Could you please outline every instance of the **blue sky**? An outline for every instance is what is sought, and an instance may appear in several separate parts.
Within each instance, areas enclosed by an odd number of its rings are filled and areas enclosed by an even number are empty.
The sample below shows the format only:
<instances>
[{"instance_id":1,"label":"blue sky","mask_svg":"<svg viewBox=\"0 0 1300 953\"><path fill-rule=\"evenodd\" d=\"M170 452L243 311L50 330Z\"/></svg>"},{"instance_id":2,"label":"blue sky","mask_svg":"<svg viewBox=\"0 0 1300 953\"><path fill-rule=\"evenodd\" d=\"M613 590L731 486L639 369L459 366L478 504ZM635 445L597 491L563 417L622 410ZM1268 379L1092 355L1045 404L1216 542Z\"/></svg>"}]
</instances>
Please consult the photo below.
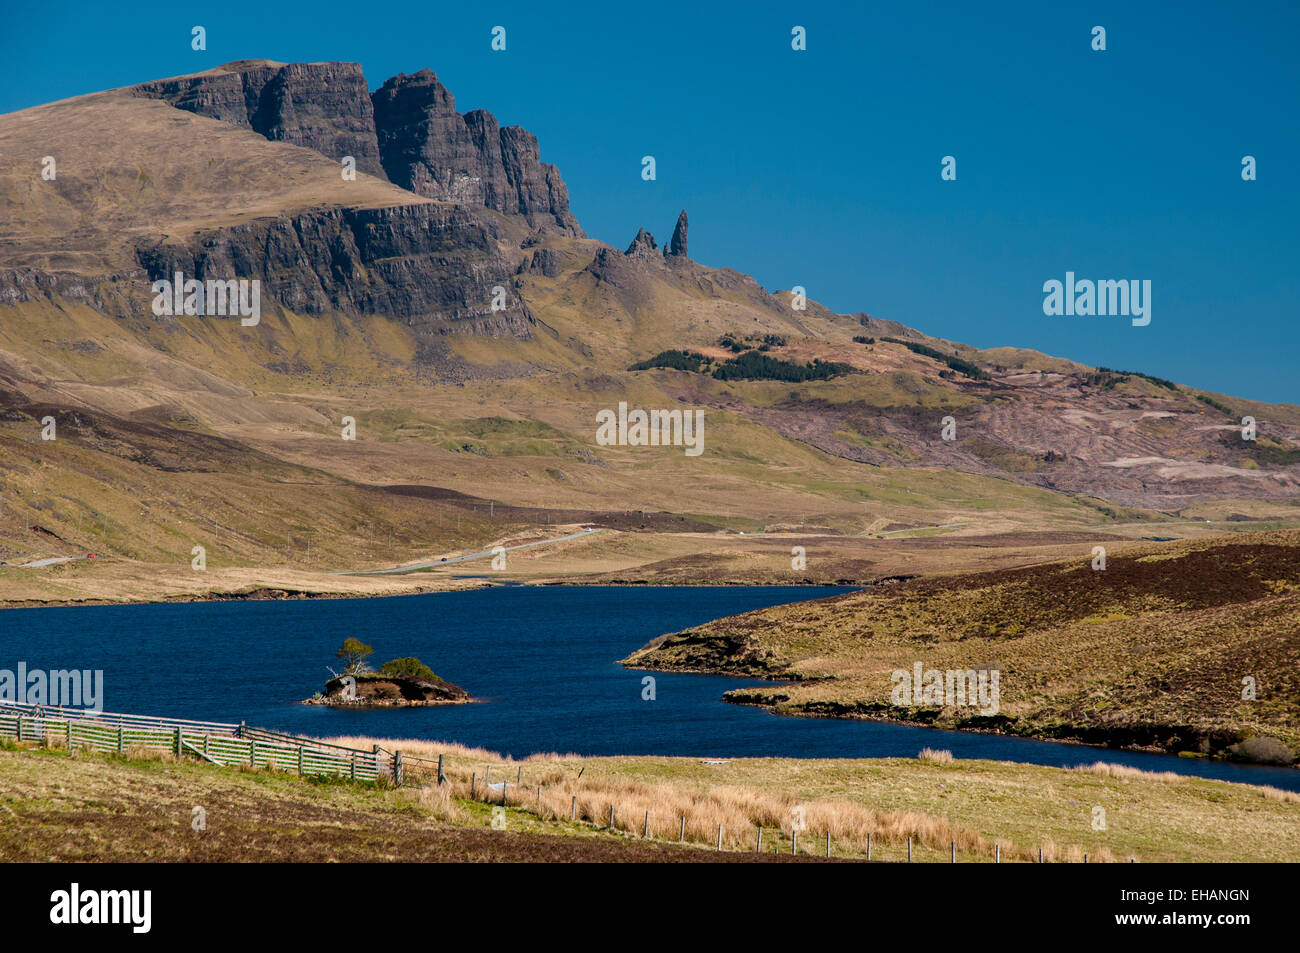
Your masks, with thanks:
<instances>
[{"instance_id":1,"label":"blue sky","mask_svg":"<svg viewBox=\"0 0 1300 953\"><path fill-rule=\"evenodd\" d=\"M431 67L454 93L461 112L481 107L540 136L543 159L560 166L575 212L588 234L624 248L641 225L665 241L681 207L690 213L692 258L752 273L768 289L805 285L810 296L841 312L863 311L981 347L1019 345L1097 365L1139 370L1217 392L1300 404L1294 377L1300 280L1300 5L1283 3L915 3L888 5L800 3L589 3L375 4L312 2L163 4L144 0L114 12L104 4L8 0L0 46L0 112L249 58L359 61L374 88L390 75ZM1042 284L1068 271L1081 277L1152 280L1152 322L1137 329L1124 317L1044 316ZM207 28L207 52L190 50L190 28ZM1257 157L1258 181L1241 180L1243 155ZM507 27L507 51L490 50L491 28ZM940 159L957 159L957 181L940 181ZM642 181L640 159L656 156L658 180ZM794 25L807 27L807 51L790 50ZM1107 51L1090 49L1095 24L1107 28Z\"/></svg>"}]
</instances>

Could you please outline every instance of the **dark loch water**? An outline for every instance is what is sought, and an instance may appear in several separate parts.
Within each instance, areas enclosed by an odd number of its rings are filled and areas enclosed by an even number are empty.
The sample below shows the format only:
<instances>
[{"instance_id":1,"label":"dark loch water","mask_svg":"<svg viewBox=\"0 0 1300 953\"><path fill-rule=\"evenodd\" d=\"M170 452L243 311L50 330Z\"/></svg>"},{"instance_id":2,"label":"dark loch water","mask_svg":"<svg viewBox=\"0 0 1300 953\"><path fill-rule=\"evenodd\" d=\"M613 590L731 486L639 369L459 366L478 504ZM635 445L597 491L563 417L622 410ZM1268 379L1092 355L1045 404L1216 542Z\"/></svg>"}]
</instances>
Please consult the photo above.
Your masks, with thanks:
<instances>
[{"instance_id":1,"label":"dark loch water","mask_svg":"<svg viewBox=\"0 0 1300 953\"><path fill-rule=\"evenodd\" d=\"M318 736L349 734L446 740L518 755L550 751L595 755L654 754L706 757L780 756L831 757L915 756L923 746L950 749L956 757L998 759L1061 766L1106 761L1300 790L1300 770L1205 762L987 735L946 732L871 722L781 717L720 701L724 690L757 683L747 679L655 673L657 700L642 701L642 672L624 669L615 661L657 635L751 609L832 595L843 590L815 587L520 587L378 599L174 604L9 610L0 612L0 667L104 669L104 710L236 722ZM294 703L321 690L338 644L353 635L374 646L374 663L401 656L418 656L444 677L468 689L481 704L392 711L347 712Z\"/></svg>"}]
</instances>

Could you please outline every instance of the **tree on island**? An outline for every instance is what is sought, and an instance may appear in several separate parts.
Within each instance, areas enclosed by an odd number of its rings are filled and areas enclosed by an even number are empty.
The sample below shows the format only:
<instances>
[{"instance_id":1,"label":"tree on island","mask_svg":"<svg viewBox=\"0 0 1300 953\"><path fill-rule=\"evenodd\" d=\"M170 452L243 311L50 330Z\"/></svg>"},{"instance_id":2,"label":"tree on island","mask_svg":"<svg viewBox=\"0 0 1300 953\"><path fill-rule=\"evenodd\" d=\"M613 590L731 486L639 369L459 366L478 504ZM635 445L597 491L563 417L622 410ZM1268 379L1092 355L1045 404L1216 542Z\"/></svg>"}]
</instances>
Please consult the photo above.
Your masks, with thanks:
<instances>
[{"instance_id":1,"label":"tree on island","mask_svg":"<svg viewBox=\"0 0 1300 953\"><path fill-rule=\"evenodd\" d=\"M372 647L353 637L348 637L336 652L336 657L344 661L344 675L355 675L368 670L365 660L374 653Z\"/></svg>"},{"instance_id":2,"label":"tree on island","mask_svg":"<svg viewBox=\"0 0 1300 953\"><path fill-rule=\"evenodd\" d=\"M379 670L381 674L391 676L403 676L434 684L442 683L443 679L436 675L430 668L415 657L403 657L384 663Z\"/></svg>"}]
</instances>

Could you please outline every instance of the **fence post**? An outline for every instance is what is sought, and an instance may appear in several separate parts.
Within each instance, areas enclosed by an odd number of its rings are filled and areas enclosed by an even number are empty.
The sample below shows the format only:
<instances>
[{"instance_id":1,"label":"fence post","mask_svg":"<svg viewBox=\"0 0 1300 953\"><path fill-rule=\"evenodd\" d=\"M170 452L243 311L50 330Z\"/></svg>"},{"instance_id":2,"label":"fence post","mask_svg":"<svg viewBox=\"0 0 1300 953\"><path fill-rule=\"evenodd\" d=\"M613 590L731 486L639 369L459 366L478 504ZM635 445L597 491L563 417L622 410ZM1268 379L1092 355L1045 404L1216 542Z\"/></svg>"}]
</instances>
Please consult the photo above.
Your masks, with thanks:
<instances>
[{"instance_id":1,"label":"fence post","mask_svg":"<svg viewBox=\"0 0 1300 953\"><path fill-rule=\"evenodd\" d=\"M475 796L476 786L476 772L472 772L471 783L471 789L470 796L473 800Z\"/></svg>"},{"instance_id":2,"label":"fence post","mask_svg":"<svg viewBox=\"0 0 1300 953\"><path fill-rule=\"evenodd\" d=\"M645 814L643 830L643 838L648 838L649 834L649 812L650 811L646 810Z\"/></svg>"},{"instance_id":3,"label":"fence post","mask_svg":"<svg viewBox=\"0 0 1300 953\"><path fill-rule=\"evenodd\" d=\"M304 747L300 744L298 747L298 772L300 776L304 774Z\"/></svg>"},{"instance_id":4,"label":"fence post","mask_svg":"<svg viewBox=\"0 0 1300 953\"><path fill-rule=\"evenodd\" d=\"M507 802L508 785L508 781L502 781L502 794L501 805L505 806Z\"/></svg>"},{"instance_id":5,"label":"fence post","mask_svg":"<svg viewBox=\"0 0 1300 953\"><path fill-rule=\"evenodd\" d=\"M1000 863L1000 844L995 844L995 863Z\"/></svg>"},{"instance_id":6,"label":"fence post","mask_svg":"<svg viewBox=\"0 0 1300 953\"><path fill-rule=\"evenodd\" d=\"M872 853L872 837L871 833L868 833L867 844L867 860L870 861Z\"/></svg>"},{"instance_id":7,"label":"fence post","mask_svg":"<svg viewBox=\"0 0 1300 953\"><path fill-rule=\"evenodd\" d=\"M444 772L443 761L444 757L443 754L439 754L438 758L437 779L437 783L440 785L447 783L447 780Z\"/></svg>"},{"instance_id":8,"label":"fence post","mask_svg":"<svg viewBox=\"0 0 1300 953\"><path fill-rule=\"evenodd\" d=\"M571 820L576 821L576 795L573 795L571 802Z\"/></svg>"},{"instance_id":9,"label":"fence post","mask_svg":"<svg viewBox=\"0 0 1300 953\"><path fill-rule=\"evenodd\" d=\"M17 739L20 743L23 739L23 733L22 729L23 723L23 717L20 713L17 717Z\"/></svg>"},{"instance_id":10,"label":"fence post","mask_svg":"<svg viewBox=\"0 0 1300 953\"><path fill-rule=\"evenodd\" d=\"M393 778L395 786L402 787L404 782L404 773L402 751L396 750L393 757Z\"/></svg>"},{"instance_id":11,"label":"fence post","mask_svg":"<svg viewBox=\"0 0 1300 953\"><path fill-rule=\"evenodd\" d=\"M70 716L66 721L67 747L69 752L71 752L73 748L73 739L72 720Z\"/></svg>"},{"instance_id":12,"label":"fence post","mask_svg":"<svg viewBox=\"0 0 1300 953\"><path fill-rule=\"evenodd\" d=\"M521 785L522 764L517 767L517 786Z\"/></svg>"},{"instance_id":13,"label":"fence post","mask_svg":"<svg viewBox=\"0 0 1300 953\"><path fill-rule=\"evenodd\" d=\"M826 858L830 858L831 839L829 830L826 835Z\"/></svg>"},{"instance_id":14,"label":"fence post","mask_svg":"<svg viewBox=\"0 0 1300 953\"><path fill-rule=\"evenodd\" d=\"M614 807L611 803L609 810L609 814L608 829L612 831L614 826Z\"/></svg>"},{"instance_id":15,"label":"fence post","mask_svg":"<svg viewBox=\"0 0 1300 953\"><path fill-rule=\"evenodd\" d=\"M118 754L120 755L124 754L124 729L119 723L118 736Z\"/></svg>"},{"instance_id":16,"label":"fence post","mask_svg":"<svg viewBox=\"0 0 1300 953\"><path fill-rule=\"evenodd\" d=\"M721 852L722 846L722 825L719 823L717 831L717 850Z\"/></svg>"},{"instance_id":17,"label":"fence post","mask_svg":"<svg viewBox=\"0 0 1300 953\"><path fill-rule=\"evenodd\" d=\"M681 817L679 839L679 843L684 842L684 836L685 832L686 820L684 816Z\"/></svg>"},{"instance_id":18,"label":"fence post","mask_svg":"<svg viewBox=\"0 0 1300 953\"><path fill-rule=\"evenodd\" d=\"M175 754L178 760L180 760L182 756L182 739L181 728L178 726L175 730Z\"/></svg>"},{"instance_id":19,"label":"fence post","mask_svg":"<svg viewBox=\"0 0 1300 953\"><path fill-rule=\"evenodd\" d=\"M907 840L907 859L909 863L912 861L912 838L910 835Z\"/></svg>"},{"instance_id":20,"label":"fence post","mask_svg":"<svg viewBox=\"0 0 1300 953\"><path fill-rule=\"evenodd\" d=\"M204 755L208 757L209 749L210 735L206 734L204 736Z\"/></svg>"},{"instance_id":21,"label":"fence post","mask_svg":"<svg viewBox=\"0 0 1300 953\"><path fill-rule=\"evenodd\" d=\"M250 740L250 767L256 767L256 740Z\"/></svg>"},{"instance_id":22,"label":"fence post","mask_svg":"<svg viewBox=\"0 0 1300 953\"><path fill-rule=\"evenodd\" d=\"M758 829L756 843L756 853L761 853L762 847L762 828L761 825Z\"/></svg>"},{"instance_id":23,"label":"fence post","mask_svg":"<svg viewBox=\"0 0 1300 953\"><path fill-rule=\"evenodd\" d=\"M356 757L355 752L351 752L349 756L350 766L350 780L355 782L356 776ZM376 775L378 775L378 762L376 758Z\"/></svg>"},{"instance_id":24,"label":"fence post","mask_svg":"<svg viewBox=\"0 0 1300 953\"><path fill-rule=\"evenodd\" d=\"M1043 861L1042 856L1042 848L1041 845L1038 849L1038 863L1041 865Z\"/></svg>"},{"instance_id":25,"label":"fence post","mask_svg":"<svg viewBox=\"0 0 1300 953\"><path fill-rule=\"evenodd\" d=\"M541 808L540 804L541 794L541 786L539 785L536 789L536 814L540 819L541 813Z\"/></svg>"},{"instance_id":26,"label":"fence post","mask_svg":"<svg viewBox=\"0 0 1300 953\"><path fill-rule=\"evenodd\" d=\"M951 863L956 863L955 856L955 840L951 842Z\"/></svg>"}]
</instances>

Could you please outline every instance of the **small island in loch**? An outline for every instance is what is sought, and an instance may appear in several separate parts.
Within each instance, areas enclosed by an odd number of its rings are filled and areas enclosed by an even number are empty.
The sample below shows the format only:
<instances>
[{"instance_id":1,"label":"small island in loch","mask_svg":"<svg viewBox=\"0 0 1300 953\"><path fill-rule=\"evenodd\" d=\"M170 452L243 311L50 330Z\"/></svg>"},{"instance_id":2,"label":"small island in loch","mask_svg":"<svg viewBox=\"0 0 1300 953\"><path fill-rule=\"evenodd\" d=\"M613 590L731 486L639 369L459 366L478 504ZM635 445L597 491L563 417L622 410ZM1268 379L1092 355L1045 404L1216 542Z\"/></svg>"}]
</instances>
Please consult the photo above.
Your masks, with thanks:
<instances>
[{"instance_id":1,"label":"small island in loch","mask_svg":"<svg viewBox=\"0 0 1300 953\"><path fill-rule=\"evenodd\" d=\"M385 662L378 671L371 671L364 660L374 651L356 638L347 638L335 655L345 661L344 671L326 682L324 692L302 702L341 708L362 709L414 707L465 703L473 700L470 694L460 687L445 681L417 658L405 657Z\"/></svg>"}]
</instances>

